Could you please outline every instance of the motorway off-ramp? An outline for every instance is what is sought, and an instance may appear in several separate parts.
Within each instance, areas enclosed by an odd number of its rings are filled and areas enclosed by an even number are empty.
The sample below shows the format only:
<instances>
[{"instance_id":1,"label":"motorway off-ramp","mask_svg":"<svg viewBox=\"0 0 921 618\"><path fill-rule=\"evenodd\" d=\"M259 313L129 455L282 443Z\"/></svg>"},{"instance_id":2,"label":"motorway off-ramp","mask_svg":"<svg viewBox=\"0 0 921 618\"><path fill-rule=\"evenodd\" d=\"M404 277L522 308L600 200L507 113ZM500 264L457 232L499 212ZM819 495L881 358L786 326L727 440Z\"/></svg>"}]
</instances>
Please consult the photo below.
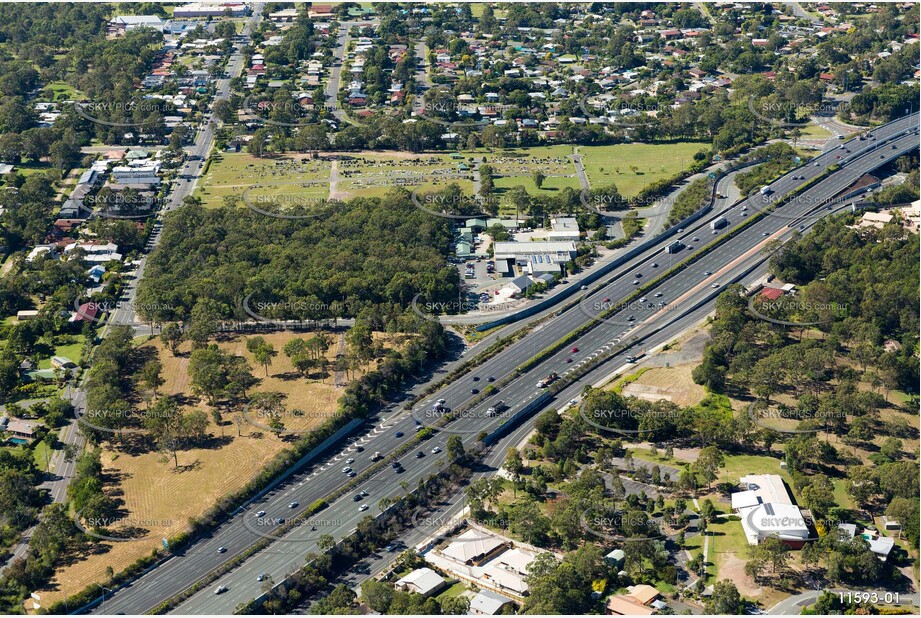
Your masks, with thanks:
<instances>
[{"instance_id":1,"label":"motorway off-ramp","mask_svg":"<svg viewBox=\"0 0 921 618\"><path fill-rule=\"evenodd\" d=\"M802 185L806 180L792 180L793 174L813 178L831 164L846 162L847 166L804 193L803 197L782 208L779 214L765 217L719 247L688 268L646 292L651 299L656 292L678 308L659 315L642 316L633 327L624 314L602 324L508 385L495 397L472 409L481 410L499 397L512 405L511 413L541 395L535 380L553 370L562 374L598 355L608 353L634 338L651 337L637 348L649 347L668 340L712 308L703 304L731 282L766 259L761 249L773 238L787 238L796 228L790 228L791 218L810 209L820 198L835 194L858 177L919 144L915 132L898 139L894 150L880 142L892 134L917 127L917 115L877 129L878 142L849 142L851 160L837 160L833 150L792 173L772 184L775 195L782 195ZM398 448L416 429L412 415L403 414L389 420L366 437L363 454L341 453L324 465L303 474L228 521L213 534L116 593L95 611L142 613L185 588L249 546L265 532L251 524L254 511L265 510L272 516L292 512L286 505L294 499L304 506L332 491L346 481L341 469L345 457L353 456L357 460L351 467L360 473L369 466L368 455L378 450L386 454ZM309 526L295 530L218 581L228 586L228 592L215 596L212 585L178 607L177 613L230 613L238 604L260 594L256 574L269 573L276 582L303 562L303 555L314 549L318 536ZM513 373L518 365L589 319L587 312L574 308L551 320L471 373L424 401L415 414L439 397L458 410L471 398L472 375L495 377L497 381ZM405 472L399 475L389 468L367 482L372 485L390 487L393 493L399 493L398 484L403 479L411 486L435 470L430 450L436 443L443 449L449 432L440 432L420 448L428 454L417 460L414 450L402 459ZM595 298L622 299L634 289L632 273L641 268L646 281L655 274L650 262L657 259L660 270L666 267L660 245L638 257L607 285L591 295ZM351 492L316 516L339 523L334 538L346 534L363 515L376 512L376 501L367 513L360 512ZM505 419L481 418L472 421L454 421L448 430L461 432L468 446L480 431L494 428ZM696 249L727 232L725 228L712 236L707 225L711 215L682 235ZM609 371L637 350L629 350L583 378L583 385ZM765 206L761 194L748 200L750 213ZM742 219L739 205L729 213L730 228ZM564 393L577 393L581 385L575 384ZM229 550L221 555L217 550L221 545ZM857 148L872 150L858 156ZM675 258L686 258L687 250ZM695 233L701 242L690 240ZM398 430L406 435L397 439Z\"/></svg>"}]
</instances>

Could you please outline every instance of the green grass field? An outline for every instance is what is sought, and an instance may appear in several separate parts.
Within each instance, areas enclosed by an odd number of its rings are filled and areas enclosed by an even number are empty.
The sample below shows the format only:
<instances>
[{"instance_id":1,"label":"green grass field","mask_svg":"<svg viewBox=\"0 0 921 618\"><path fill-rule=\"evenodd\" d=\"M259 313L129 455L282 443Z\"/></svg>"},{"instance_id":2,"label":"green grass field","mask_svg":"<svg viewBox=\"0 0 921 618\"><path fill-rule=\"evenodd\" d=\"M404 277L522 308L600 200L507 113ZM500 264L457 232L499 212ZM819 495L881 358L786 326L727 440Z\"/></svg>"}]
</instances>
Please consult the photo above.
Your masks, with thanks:
<instances>
[{"instance_id":1,"label":"green grass field","mask_svg":"<svg viewBox=\"0 0 921 618\"><path fill-rule=\"evenodd\" d=\"M405 153L367 153L344 158L338 162L339 178L339 191L353 197L382 197L394 187L401 187L411 190L417 187L427 191L442 189L452 183L458 184L465 193L471 194L473 190L473 171L461 169L461 163L470 168L469 162L452 159L449 154L431 153L412 155Z\"/></svg>"},{"instance_id":2,"label":"green grass field","mask_svg":"<svg viewBox=\"0 0 921 618\"><path fill-rule=\"evenodd\" d=\"M824 128L815 124L810 123L805 127L800 130L800 138L817 138L826 139L832 136L831 132Z\"/></svg>"},{"instance_id":3,"label":"green grass field","mask_svg":"<svg viewBox=\"0 0 921 618\"><path fill-rule=\"evenodd\" d=\"M563 188L571 188L578 192L582 189L576 173L575 167L570 158L573 153L573 147L566 145L508 149L489 152L478 149L476 154L485 158L484 162L492 167L495 174L494 183L499 199L502 200L502 194L521 185L532 195L551 197ZM514 216L514 207L503 200L500 206L500 215ZM539 190L533 180L533 173L538 170L542 171L546 177Z\"/></svg>"},{"instance_id":4,"label":"green grass field","mask_svg":"<svg viewBox=\"0 0 921 618\"><path fill-rule=\"evenodd\" d=\"M623 144L607 146L589 146L579 147L578 151L583 155L583 164L592 187L599 188L615 184L623 196L630 197L636 195L646 186L660 179L669 177L691 166L695 152L709 148L709 144L702 142L676 142L664 144Z\"/></svg>"},{"instance_id":5,"label":"green grass field","mask_svg":"<svg viewBox=\"0 0 921 618\"><path fill-rule=\"evenodd\" d=\"M723 577L720 570L729 558L735 556L745 559L749 545L740 521L736 517L731 520L721 520L708 525L709 540L708 561L715 566L708 568L708 573L713 575L715 570L715 582Z\"/></svg>"},{"instance_id":6,"label":"green grass field","mask_svg":"<svg viewBox=\"0 0 921 618\"><path fill-rule=\"evenodd\" d=\"M201 199L206 207L222 207L227 196L241 196L249 189L247 195L257 199L261 196L279 196L294 194L311 199L328 197L330 162L304 158L260 159L246 153L222 153L217 160L213 161L194 194Z\"/></svg>"},{"instance_id":7,"label":"green grass field","mask_svg":"<svg viewBox=\"0 0 921 618\"><path fill-rule=\"evenodd\" d=\"M719 481L728 481L737 483L741 477L750 474L776 474L781 476L788 485L792 485L792 480L787 471L780 467L781 459L772 457L748 455L727 455L725 459L725 467L719 470Z\"/></svg>"},{"instance_id":8,"label":"green grass field","mask_svg":"<svg viewBox=\"0 0 921 618\"><path fill-rule=\"evenodd\" d=\"M518 186L522 186L532 195L539 195L547 197L552 196L560 190L567 187L574 189L578 192L582 189L579 182L576 177L554 176L547 176L542 185L541 189L537 188L532 177L528 176L515 176L513 177L503 177L494 179L494 186L498 189L500 193L508 191Z\"/></svg>"},{"instance_id":9,"label":"green grass field","mask_svg":"<svg viewBox=\"0 0 921 618\"><path fill-rule=\"evenodd\" d=\"M49 97L53 102L68 100L77 100L82 96L80 92L70 85L65 82L59 81L48 83L44 90L49 93Z\"/></svg>"},{"instance_id":10,"label":"green grass field","mask_svg":"<svg viewBox=\"0 0 921 618\"><path fill-rule=\"evenodd\" d=\"M37 467L42 470L46 469L51 456L51 447L45 442L41 440L33 449L33 459Z\"/></svg>"}]
</instances>

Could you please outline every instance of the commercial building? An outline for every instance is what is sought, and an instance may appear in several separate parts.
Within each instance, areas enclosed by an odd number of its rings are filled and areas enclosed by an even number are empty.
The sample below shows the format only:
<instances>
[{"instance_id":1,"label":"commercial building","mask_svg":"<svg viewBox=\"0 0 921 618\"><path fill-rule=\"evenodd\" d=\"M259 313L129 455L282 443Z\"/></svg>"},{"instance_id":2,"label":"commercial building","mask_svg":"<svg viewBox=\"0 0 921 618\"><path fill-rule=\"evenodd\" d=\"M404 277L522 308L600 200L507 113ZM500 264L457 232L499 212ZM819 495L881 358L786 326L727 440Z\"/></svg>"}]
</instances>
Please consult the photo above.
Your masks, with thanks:
<instances>
[{"instance_id":1,"label":"commercial building","mask_svg":"<svg viewBox=\"0 0 921 618\"><path fill-rule=\"evenodd\" d=\"M119 166L112 169L112 182L120 184L149 185L158 186L161 182L158 174L160 170L160 162L145 165L133 166Z\"/></svg>"},{"instance_id":2,"label":"commercial building","mask_svg":"<svg viewBox=\"0 0 921 618\"><path fill-rule=\"evenodd\" d=\"M523 601L528 594L528 567L542 550L537 549L500 536L491 531L469 523L468 529L445 546L428 552L425 557L428 562L441 571L477 587L517 601Z\"/></svg>"},{"instance_id":3,"label":"commercial building","mask_svg":"<svg viewBox=\"0 0 921 618\"><path fill-rule=\"evenodd\" d=\"M510 260L524 267L529 263L531 256L541 255L546 257L542 259L554 264L563 264L575 258L576 254L575 242L569 241L542 241L520 242L499 241L493 244L494 257L497 263L501 261Z\"/></svg>"},{"instance_id":4,"label":"commercial building","mask_svg":"<svg viewBox=\"0 0 921 618\"><path fill-rule=\"evenodd\" d=\"M72 242L64 247L64 254L69 255L79 248L84 252L82 259L87 262L93 264L103 264L112 260L121 261L123 256L118 251L118 245L111 243L80 243Z\"/></svg>"},{"instance_id":5,"label":"commercial building","mask_svg":"<svg viewBox=\"0 0 921 618\"><path fill-rule=\"evenodd\" d=\"M571 217L551 218L551 231L547 234L550 241L578 241L580 238L580 229L576 219Z\"/></svg>"},{"instance_id":6,"label":"commercial building","mask_svg":"<svg viewBox=\"0 0 921 618\"><path fill-rule=\"evenodd\" d=\"M247 15L251 12L249 8L245 3L231 2L222 3L218 2L209 3L207 2L192 2L174 9L173 17L177 19L183 19L199 17L218 17L227 16L238 17Z\"/></svg>"},{"instance_id":7,"label":"commercial building","mask_svg":"<svg viewBox=\"0 0 921 618\"><path fill-rule=\"evenodd\" d=\"M805 519L800 510L794 503L780 475L748 475L740 479L741 485L744 489L731 495L732 510L740 515L744 533L750 545L757 545L767 538L776 537L792 548L799 549L810 537L810 531Z\"/></svg>"},{"instance_id":8,"label":"commercial building","mask_svg":"<svg viewBox=\"0 0 921 618\"><path fill-rule=\"evenodd\" d=\"M162 32L165 24L160 17L152 15L127 15L123 16L118 16L109 21L108 25L108 29L111 34L121 35L131 30L144 27L154 29Z\"/></svg>"},{"instance_id":9,"label":"commercial building","mask_svg":"<svg viewBox=\"0 0 921 618\"><path fill-rule=\"evenodd\" d=\"M503 540L495 536L486 535L474 529L470 529L457 537L444 549L440 553L453 560L469 566L477 566L488 560L497 554L506 549L507 545Z\"/></svg>"}]
</instances>

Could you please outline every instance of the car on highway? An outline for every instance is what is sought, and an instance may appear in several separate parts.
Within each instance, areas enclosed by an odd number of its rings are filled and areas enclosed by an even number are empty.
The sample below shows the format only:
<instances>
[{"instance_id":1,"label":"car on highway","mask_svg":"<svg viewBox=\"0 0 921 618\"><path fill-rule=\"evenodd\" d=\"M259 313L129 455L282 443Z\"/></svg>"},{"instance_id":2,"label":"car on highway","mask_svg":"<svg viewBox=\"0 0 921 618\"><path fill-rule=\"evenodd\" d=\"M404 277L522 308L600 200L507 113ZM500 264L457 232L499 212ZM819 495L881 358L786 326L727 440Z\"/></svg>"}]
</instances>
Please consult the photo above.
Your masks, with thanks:
<instances>
[{"instance_id":1,"label":"car on highway","mask_svg":"<svg viewBox=\"0 0 921 618\"><path fill-rule=\"evenodd\" d=\"M359 494L355 494L357 495L353 496L353 501L358 502L360 502L363 498L363 496Z\"/></svg>"},{"instance_id":2,"label":"car on highway","mask_svg":"<svg viewBox=\"0 0 921 618\"><path fill-rule=\"evenodd\" d=\"M404 435L404 433L399 431L394 434L394 436L397 438L402 438Z\"/></svg>"},{"instance_id":3,"label":"car on highway","mask_svg":"<svg viewBox=\"0 0 921 618\"><path fill-rule=\"evenodd\" d=\"M628 323L629 322L635 321L635 316L633 315L629 315L627 319Z\"/></svg>"},{"instance_id":4,"label":"car on highway","mask_svg":"<svg viewBox=\"0 0 921 618\"><path fill-rule=\"evenodd\" d=\"M299 505L300 504L296 501L292 501L288 506L293 509L293 508L297 508Z\"/></svg>"},{"instance_id":5,"label":"car on highway","mask_svg":"<svg viewBox=\"0 0 921 618\"><path fill-rule=\"evenodd\" d=\"M678 228L677 233L681 233L685 230L682 228Z\"/></svg>"},{"instance_id":6,"label":"car on highway","mask_svg":"<svg viewBox=\"0 0 921 618\"><path fill-rule=\"evenodd\" d=\"M762 235L763 236L767 237L768 235L769 237L769 233L767 232L763 232Z\"/></svg>"},{"instance_id":7,"label":"car on highway","mask_svg":"<svg viewBox=\"0 0 921 618\"><path fill-rule=\"evenodd\" d=\"M217 550L218 553L224 553L227 551L226 547L220 546Z\"/></svg>"},{"instance_id":8,"label":"car on highway","mask_svg":"<svg viewBox=\"0 0 921 618\"><path fill-rule=\"evenodd\" d=\"M472 379L472 381L476 382L480 380L481 379L477 376L473 376Z\"/></svg>"},{"instance_id":9,"label":"car on highway","mask_svg":"<svg viewBox=\"0 0 921 618\"><path fill-rule=\"evenodd\" d=\"M634 274L635 279L636 278L640 278L642 277L642 273L638 272Z\"/></svg>"},{"instance_id":10,"label":"car on highway","mask_svg":"<svg viewBox=\"0 0 921 618\"><path fill-rule=\"evenodd\" d=\"M353 478L358 474L354 471L350 471L347 475L348 477Z\"/></svg>"},{"instance_id":11,"label":"car on highway","mask_svg":"<svg viewBox=\"0 0 921 618\"><path fill-rule=\"evenodd\" d=\"M714 288L719 288L720 286L721 285L717 283L713 283L711 287Z\"/></svg>"},{"instance_id":12,"label":"car on highway","mask_svg":"<svg viewBox=\"0 0 921 618\"><path fill-rule=\"evenodd\" d=\"M370 495L368 491L366 490L362 490L360 493L361 496L366 497Z\"/></svg>"},{"instance_id":13,"label":"car on highway","mask_svg":"<svg viewBox=\"0 0 921 618\"><path fill-rule=\"evenodd\" d=\"M265 510L261 510L256 513L256 517L260 517L260 518L265 516L266 512Z\"/></svg>"},{"instance_id":14,"label":"car on highway","mask_svg":"<svg viewBox=\"0 0 921 618\"><path fill-rule=\"evenodd\" d=\"M443 399L439 399L435 402L442 405L446 403L446 400L442 398Z\"/></svg>"},{"instance_id":15,"label":"car on highway","mask_svg":"<svg viewBox=\"0 0 921 618\"><path fill-rule=\"evenodd\" d=\"M495 380L495 378L491 376L489 377L488 377L486 381L490 383L494 382Z\"/></svg>"},{"instance_id":16,"label":"car on highway","mask_svg":"<svg viewBox=\"0 0 921 618\"><path fill-rule=\"evenodd\" d=\"M479 394L480 391L476 388L472 388L470 393L474 395Z\"/></svg>"},{"instance_id":17,"label":"car on highway","mask_svg":"<svg viewBox=\"0 0 921 618\"><path fill-rule=\"evenodd\" d=\"M258 575L257 580L258 582L262 582L266 580L268 577L268 575L266 573L262 573Z\"/></svg>"},{"instance_id":18,"label":"car on highway","mask_svg":"<svg viewBox=\"0 0 921 618\"><path fill-rule=\"evenodd\" d=\"M610 298L608 297L604 297L602 301L604 303L608 303L610 302Z\"/></svg>"},{"instance_id":19,"label":"car on highway","mask_svg":"<svg viewBox=\"0 0 921 618\"><path fill-rule=\"evenodd\" d=\"M436 446L431 449L431 453L433 454L437 454L441 452L441 451L440 447Z\"/></svg>"},{"instance_id":20,"label":"car on highway","mask_svg":"<svg viewBox=\"0 0 921 618\"><path fill-rule=\"evenodd\" d=\"M653 263L652 266L654 268L658 268L658 264L657 263Z\"/></svg>"},{"instance_id":21,"label":"car on highway","mask_svg":"<svg viewBox=\"0 0 921 618\"><path fill-rule=\"evenodd\" d=\"M647 298L645 297L641 297L638 302L646 302Z\"/></svg>"},{"instance_id":22,"label":"car on highway","mask_svg":"<svg viewBox=\"0 0 921 618\"><path fill-rule=\"evenodd\" d=\"M391 463L391 467L394 469L399 469L401 466L400 462L396 461L395 461Z\"/></svg>"},{"instance_id":23,"label":"car on highway","mask_svg":"<svg viewBox=\"0 0 921 618\"><path fill-rule=\"evenodd\" d=\"M344 473L347 473L352 471L352 468L348 466L347 466L342 469L343 474Z\"/></svg>"},{"instance_id":24,"label":"car on highway","mask_svg":"<svg viewBox=\"0 0 921 618\"><path fill-rule=\"evenodd\" d=\"M353 458L348 458L346 461L347 464L351 464L355 462L355 459Z\"/></svg>"},{"instance_id":25,"label":"car on highway","mask_svg":"<svg viewBox=\"0 0 921 618\"><path fill-rule=\"evenodd\" d=\"M713 274L712 273L711 271L705 271L704 274L705 276L709 276Z\"/></svg>"},{"instance_id":26,"label":"car on highway","mask_svg":"<svg viewBox=\"0 0 921 618\"><path fill-rule=\"evenodd\" d=\"M658 292L654 294L654 297L662 297L663 294L660 292Z\"/></svg>"},{"instance_id":27,"label":"car on highway","mask_svg":"<svg viewBox=\"0 0 921 618\"><path fill-rule=\"evenodd\" d=\"M570 357L569 356L566 360L567 365L568 364L573 362L573 359Z\"/></svg>"},{"instance_id":28,"label":"car on highway","mask_svg":"<svg viewBox=\"0 0 921 618\"><path fill-rule=\"evenodd\" d=\"M699 242L699 237L695 236L693 238L692 236L692 241L695 242Z\"/></svg>"},{"instance_id":29,"label":"car on highway","mask_svg":"<svg viewBox=\"0 0 921 618\"><path fill-rule=\"evenodd\" d=\"M222 584L217 587L215 591L215 595L219 595L227 591L229 589L224 585Z\"/></svg>"},{"instance_id":30,"label":"car on highway","mask_svg":"<svg viewBox=\"0 0 921 618\"><path fill-rule=\"evenodd\" d=\"M580 290L587 290L588 288L588 286L586 285L582 285L580 288Z\"/></svg>"},{"instance_id":31,"label":"car on highway","mask_svg":"<svg viewBox=\"0 0 921 618\"><path fill-rule=\"evenodd\" d=\"M359 511L362 512L367 511L369 508L370 507L366 504L364 504L359 507Z\"/></svg>"},{"instance_id":32,"label":"car on highway","mask_svg":"<svg viewBox=\"0 0 921 618\"><path fill-rule=\"evenodd\" d=\"M637 279L632 282L633 285L639 285L640 281Z\"/></svg>"}]
</instances>

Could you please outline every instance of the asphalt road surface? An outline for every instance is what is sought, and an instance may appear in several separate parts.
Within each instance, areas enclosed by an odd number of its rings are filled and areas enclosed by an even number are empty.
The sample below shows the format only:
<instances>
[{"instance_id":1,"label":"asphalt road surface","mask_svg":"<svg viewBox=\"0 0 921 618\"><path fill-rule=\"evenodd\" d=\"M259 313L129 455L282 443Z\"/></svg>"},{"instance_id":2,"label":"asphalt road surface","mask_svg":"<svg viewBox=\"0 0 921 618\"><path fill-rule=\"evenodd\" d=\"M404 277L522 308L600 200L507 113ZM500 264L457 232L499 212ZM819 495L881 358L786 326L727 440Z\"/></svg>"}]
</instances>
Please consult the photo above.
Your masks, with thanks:
<instances>
[{"instance_id":1,"label":"asphalt road surface","mask_svg":"<svg viewBox=\"0 0 921 618\"><path fill-rule=\"evenodd\" d=\"M592 359L635 341L642 342L623 350L548 401L548 407L577 397L583 385L603 378L614 368L629 368L627 357L668 341L712 310L710 303L726 285L743 277L765 261L764 247L772 240L789 238L798 228L802 215L818 210L815 216L801 220L804 228L826 213L820 203L867 172L918 146L916 114L874 130L875 141L847 141L848 152L829 151L773 183L771 196L757 194L746 201L748 214L765 207L766 201L791 192L835 163L845 166L804 192L800 197L742 231L687 268L644 292L651 298L659 298L671 307L641 312L628 306L521 376L502 386L498 394L471 406L472 388L484 388L490 376L499 383L523 362L598 314L594 302L603 298L623 299L635 289L634 281L646 282L669 264L663 249L670 239L644 252L607 283L587 292L584 303L537 327L527 336L423 402L409 414L395 411L355 444L246 507L209 536L111 596L105 603L105 612L143 613L185 588L273 531L272 518L294 516L298 509L287 506L297 500L300 509L340 487L348 478L342 470L348 457L356 460L348 466L359 474L370 466L371 453L392 453L411 436L439 397L464 415L402 458L403 473L386 467L313 518L327 524L299 526L219 580L229 591L216 596L211 585L179 606L176 613L228 613L260 592L256 575L266 572L276 582L302 563L304 554L312 550L323 533L338 538L349 532L362 517L375 513L382 486L387 496L398 494L401 480L412 486L435 470L443 456L430 451L437 444L443 451L447 437L456 433L470 446L481 431L492 431L529 403L545 394L534 382L552 371L564 375ZM722 214L718 209L679 236L688 247L675 256L680 261L745 218L740 204ZM488 416L484 410L501 398L512 407L500 416ZM730 225L712 234L708 223L719 216L728 216ZM352 496L365 488L369 509L362 512ZM890 143L884 140L910 130ZM259 510L266 510L266 518L255 517ZM416 458L417 449L425 456Z\"/></svg>"}]
</instances>

